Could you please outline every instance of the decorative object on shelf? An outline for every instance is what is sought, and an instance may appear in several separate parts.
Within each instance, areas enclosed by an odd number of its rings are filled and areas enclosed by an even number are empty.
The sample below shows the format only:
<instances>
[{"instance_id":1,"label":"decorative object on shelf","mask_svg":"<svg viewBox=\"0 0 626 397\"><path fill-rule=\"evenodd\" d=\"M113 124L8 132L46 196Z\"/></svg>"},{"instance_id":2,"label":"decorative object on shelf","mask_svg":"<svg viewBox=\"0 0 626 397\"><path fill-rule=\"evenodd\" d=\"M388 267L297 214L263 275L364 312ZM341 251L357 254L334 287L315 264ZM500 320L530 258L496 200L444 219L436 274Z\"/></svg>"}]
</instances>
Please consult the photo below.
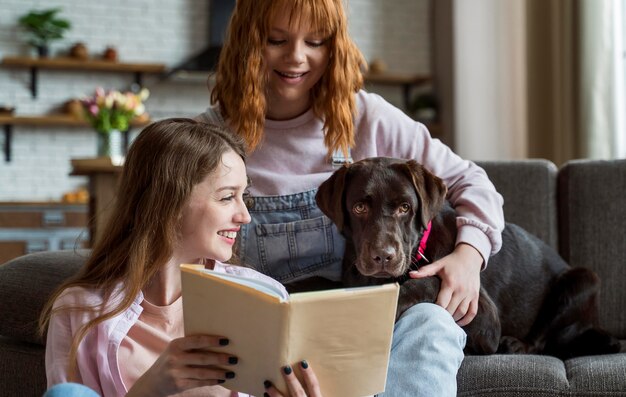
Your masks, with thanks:
<instances>
[{"instance_id":1,"label":"decorative object on shelf","mask_svg":"<svg viewBox=\"0 0 626 397\"><path fill-rule=\"evenodd\" d=\"M117 62L118 56L118 54L116 48L112 46L107 46L103 53L103 59L107 61L113 62Z\"/></svg>"},{"instance_id":2,"label":"decorative object on shelf","mask_svg":"<svg viewBox=\"0 0 626 397\"><path fill-rule=\"evenodd\" d=\"M18 22L29 34L28 43L36 48L40 57L47 57L49 54L49 45L51 41L62 39L64 34L71 26L70 22L65 19L58 18L57 15L61 10L60 8L55 8L39 11L32 10L19 18Z\"/></svg>"},{"instance_id":3,"label":"decorative object on shelf","mask_svg":"<svg viewBox=\"0 0 626 397\"><path fill-rule=\"evenodd\" d=\"M81 100L84 110L85 117L96 131L98 136L98 157L110 157L119 161L123 161L122 136L122 132L129 130L131 121L141 117L146 117L145 107L143 103L149 96L149 92L145 87L136 92L122 92L114 90L106 91L100 87L96 89L95 94L91 97Z\"/></svg>"},{"instance_id":4,"label":"decorative object on shelf","mask_svg":"<svg viewBox=\"0 0 626 397\"><path fill-rule=\"evenodd\" d=\"M71 204L89 204L89 195L88 191L86 187L81 187L71 191L65 192L62 196L61 202Z\"/></svg>"},{"instance_id":5,"label":"decorative object on shelf","mask_svg":"<svg viewBox=\"0 0 626 397\"><path fill-rule=\"evenodd\" d=\"M417 121L424 122L435 122L438 118L438 107L439 109L438 101L435 95L431 93L423 93L416 96L410 104L409 108L407 109L413 116Z\"/></svg>"},{"instance_id":6,"label":"decorative object on shelf","mask_svg":"<svg viewBox=\"0 0 626 397\"><path fill-rule=\"evenodd\" d=\"M0 105L0 115L4 115L9 116L13 114L15 110L15 107L11 106L6 106Z\"/></svg>"},{"instance_id":7,"label":"decorative object on shelf","mask_svg":"<svg viewBox=\"0 0 626 397\"><path fill-rule=\"evenodd\" d=\"M78 120L85 120L84 109L82 103L79 99L70 99L64 103L63 108L63 113L71 116Z\"/></svg>"},{"instance_id":8,"label":"decorative object on shelf","mask_svg":"<svg viewBox=\"0 0 626 397\"><path fill-rule=\"evenodd\" d=\"M122 147L122 132L116 129L113 129L106 133L98 132L97 135L97 157L111 157L113 164L122 163L123 161L124 155Z\"/></svg>"},{"instance_id":9,"label":"decorative object on shelf","mask_svg":"<svg viewBox=\"0 0 626 397\"><path fill-rule=\"evenodd\" d=\"M385 62L381 59L379 58L375 58L370 62L369 67L369 72L375 74L383 73L387 71L387 66Z\"/></svg>"},{"instance_id":10,"label":"decorative object on shelf","mask_svg":"<svg viewBox=\"0 0 626 397\"><path fill-rule=\"evenodd\" d=\"M87 47L84 43L80 42L76 42L70 49L69 52L69 56L72 58L82 60L87 60L89 56Z\"/></svg>"}]
</instances>

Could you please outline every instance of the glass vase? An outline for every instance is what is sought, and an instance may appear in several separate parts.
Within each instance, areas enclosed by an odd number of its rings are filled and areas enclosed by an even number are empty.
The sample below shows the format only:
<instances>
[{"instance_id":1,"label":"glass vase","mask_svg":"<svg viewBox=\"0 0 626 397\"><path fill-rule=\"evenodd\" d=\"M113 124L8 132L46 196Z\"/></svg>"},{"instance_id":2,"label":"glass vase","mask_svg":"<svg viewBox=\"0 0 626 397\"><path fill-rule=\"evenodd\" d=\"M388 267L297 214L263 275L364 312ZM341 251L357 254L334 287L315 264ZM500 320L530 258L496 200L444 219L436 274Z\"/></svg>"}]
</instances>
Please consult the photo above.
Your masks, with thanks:
<instances>
[{"instance_id":1,"label":"glass vase","mask_svg":"<svg viewBox=\"0 0 626 397\"><path fill-rule=\"evenodd\" d=\"M118 159L123 158L123 152L122 133L117 130L112 130L108 132L97 132L97 157L109 157L112 159Z\"/></svg>"}]
</instances>

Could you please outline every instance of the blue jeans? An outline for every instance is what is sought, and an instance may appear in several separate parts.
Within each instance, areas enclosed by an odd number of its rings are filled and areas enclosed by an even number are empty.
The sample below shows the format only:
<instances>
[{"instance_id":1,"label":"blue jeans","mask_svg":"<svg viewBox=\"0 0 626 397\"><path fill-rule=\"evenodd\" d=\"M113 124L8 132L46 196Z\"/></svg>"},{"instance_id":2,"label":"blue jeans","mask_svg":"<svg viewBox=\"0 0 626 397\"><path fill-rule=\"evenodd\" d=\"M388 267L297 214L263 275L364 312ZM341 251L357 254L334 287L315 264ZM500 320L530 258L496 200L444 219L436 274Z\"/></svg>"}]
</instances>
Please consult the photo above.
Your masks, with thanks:
<instances>
[{"instance_id":1,"label":"blue jeans","mask_svg":"<svg viewBox=\"0 0 626 397\"><path fill-rule=\"evenodd\" d=\"M391 397L404 396L418 397L422 396L427 397L435 396L439 397L456 396L457 392L456 375L464 356L463 350L466 342L466 334L455 322L450 314L440 306L430 303L420 303L408 309L395 324L385 393L377 396Z\"/></svg>"},{"instance_id":2,"label":"blue jeans","mask_svg":"<svg viewBox=\"0 0 626 397\"><path fill-rule=\"evenodd\" d=\"M97 393L88 387L81 384L73 383L62 383L53 386L44 393L43 397L99 397L98 393Z\"/></svg>"},{"instance_id":3,"label":"blue jeans","mask_svg":"<svg viewBox=\"0 0 626 397\"><path fill-rule=\"evenodd\" d=\"M243 264L249 265L285 284L311 276L320 276L336 281L340 280L345 241L331 221L321 213L315 202L315 190L286 196L250 197L247 204L252 219L251 223L242 227L238 244L238 254ZM466 337L464 332L454 321L451 315L440 306L423 302L407 310L395 325L389 367L385 397L413 396L456 396L456 375L462 360Z\"/></svg>"}]
</instances>

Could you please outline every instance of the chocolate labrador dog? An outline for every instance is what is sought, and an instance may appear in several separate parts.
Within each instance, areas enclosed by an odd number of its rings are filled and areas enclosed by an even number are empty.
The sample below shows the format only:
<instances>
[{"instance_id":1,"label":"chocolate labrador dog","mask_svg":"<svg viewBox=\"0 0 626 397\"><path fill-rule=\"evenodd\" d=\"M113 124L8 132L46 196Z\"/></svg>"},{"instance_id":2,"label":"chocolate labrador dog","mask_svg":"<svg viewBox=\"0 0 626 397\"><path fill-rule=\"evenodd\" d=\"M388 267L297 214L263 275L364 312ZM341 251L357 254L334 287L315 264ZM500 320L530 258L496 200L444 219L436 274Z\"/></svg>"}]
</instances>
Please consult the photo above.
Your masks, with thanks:
<instances>
[{"instance_id":1,"label":"chocolate labrador dog","mask_svg":"<svg viewBox=\"0 0 626 397\"><path fill-rule=\"evenodd\" d=\"M440 288L440 278L410 279L406 274L422 260L435 261L452 252L455 245L457 227L455 210L445 201L447 189L441 180L416 162L382 157L366 159L340 169L319 187L316 199L319 207L337 226L346 238L346 251L343 264L343 282L347 287L397 282L401 284L397 313L398 317L409 307L420 302L435 302ZM466 354L519 353L547 354L562 358L619 352L619 341L598 326L597 303L600 281L595 273L585 268L572 268L550 247L518 226L507 223L502 235L503 245L499 253L490 258L488 267L481 273L481 286L478 311L474 320L464 328L468 336Z\"/></svg>"}]
</instances>

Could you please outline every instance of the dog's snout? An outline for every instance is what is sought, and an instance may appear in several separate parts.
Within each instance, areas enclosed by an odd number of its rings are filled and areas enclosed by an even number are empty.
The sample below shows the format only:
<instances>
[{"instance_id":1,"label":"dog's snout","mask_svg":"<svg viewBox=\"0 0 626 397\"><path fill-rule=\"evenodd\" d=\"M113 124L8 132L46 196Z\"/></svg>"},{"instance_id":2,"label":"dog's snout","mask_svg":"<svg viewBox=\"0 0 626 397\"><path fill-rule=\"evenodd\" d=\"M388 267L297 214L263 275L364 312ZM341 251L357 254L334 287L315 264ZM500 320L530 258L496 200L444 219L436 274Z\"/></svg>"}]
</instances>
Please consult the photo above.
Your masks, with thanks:
<instances>
[{"instance_id":1,"label":"dog's snout","mask_svg":"<svg viewBox=\"0 0 626 397\"><path fill-rule=\"evenodd\" d=\"M396 250L390 246L384 247L372 247L370 254L373 261L380 265L384 266L394 261L396 257Z\"/></svg>"}]
</instances>

